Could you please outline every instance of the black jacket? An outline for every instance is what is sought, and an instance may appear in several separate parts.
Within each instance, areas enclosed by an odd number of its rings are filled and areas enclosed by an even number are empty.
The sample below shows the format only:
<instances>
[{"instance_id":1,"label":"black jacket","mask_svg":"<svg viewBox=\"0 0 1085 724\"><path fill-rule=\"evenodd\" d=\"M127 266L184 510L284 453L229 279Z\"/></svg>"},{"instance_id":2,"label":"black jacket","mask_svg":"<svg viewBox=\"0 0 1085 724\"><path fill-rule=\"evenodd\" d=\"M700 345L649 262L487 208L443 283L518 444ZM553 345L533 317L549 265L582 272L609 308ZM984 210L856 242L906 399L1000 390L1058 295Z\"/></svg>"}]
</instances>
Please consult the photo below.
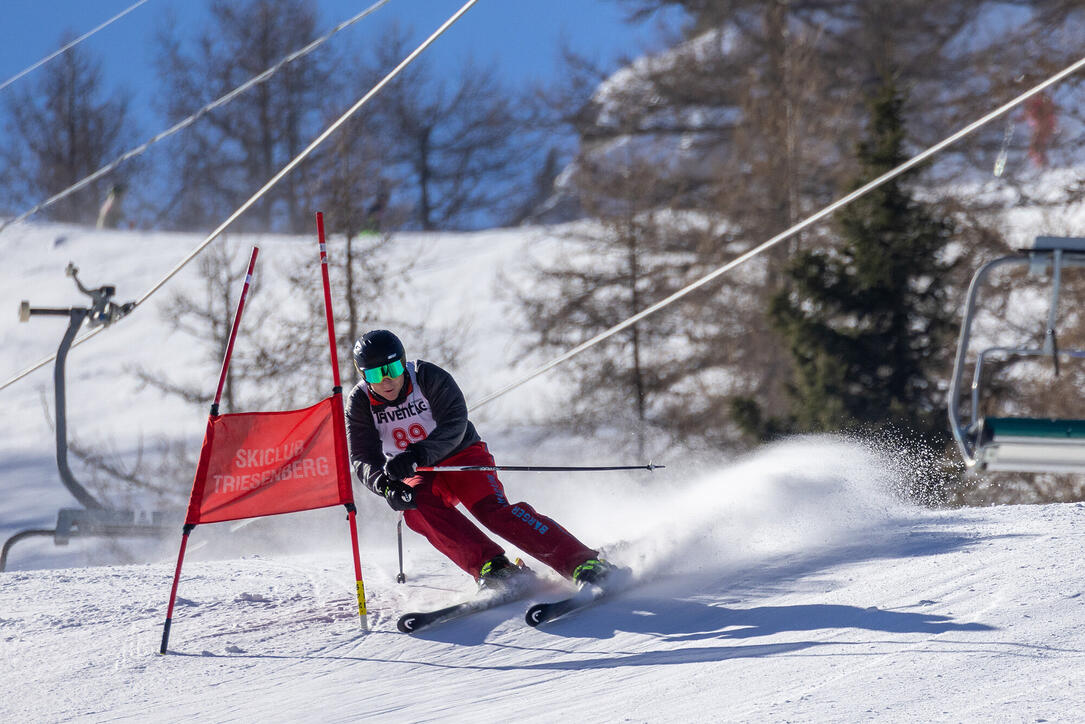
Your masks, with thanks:
<instances>
[{"instance_id":1,"label":"black jacket","mask_svg":"<svg viewBox=\"0 0 1085 724\"><path fill-rule=\"evenodd\" d=\"M408 448L415 456L419 466L431 466L479 441L480 437L469 420L464 396L453 378L448 372L434 364L419 360L415 364L417 385L428 401L437 427L423 440L411 443ZM397 400L386 403L376 402L379 398L371 396L364 380L355 386L348 396L346 404L346 424L352 467L361 482L373 491L378 474L382 472L385 461L381 440L373 418L372 408L394 407L403 401L409 393L410 378L408 377Z\"/></svg>"}]
</instances>

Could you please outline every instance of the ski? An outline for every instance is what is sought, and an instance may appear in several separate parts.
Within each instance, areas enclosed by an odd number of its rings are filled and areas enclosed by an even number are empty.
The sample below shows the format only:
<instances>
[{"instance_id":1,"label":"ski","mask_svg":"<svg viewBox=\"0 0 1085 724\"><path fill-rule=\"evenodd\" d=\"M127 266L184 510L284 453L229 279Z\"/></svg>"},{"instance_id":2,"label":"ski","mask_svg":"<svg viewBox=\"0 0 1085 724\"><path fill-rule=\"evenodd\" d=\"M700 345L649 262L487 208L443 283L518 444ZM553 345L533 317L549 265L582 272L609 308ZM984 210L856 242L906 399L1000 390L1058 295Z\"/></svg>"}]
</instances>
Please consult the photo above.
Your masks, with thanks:
<instances>
[{"instance_id":1,"label":"ski","mask_svg":"<svg viewBox=\"0 0 1085 724\"><path fill-rule=\"evenodd\" d=\"M606 578L605 585L598 585L590 583L581 584L575 593L564 599L536 604L530 607L525 616L526 623L534 628L540 625L588 607L607 597L629 588L633 582L632 570L624 568L618 568Z\"/></svg>"},{"instance_id":2,"label":"ski","mask_svg":"<svg viewBox=\"0 0 1085 724\"><path fill-rule=\"evenodd\" d=\"M560 600L535 604L528 609L525 618L527 625L535 627L584 608L593 604L610 593L607 589L586 583L573 595Z\"/></svg>"},{"instance_id":3,"label":"ski","mask_svg":"<svg viewBox=\"0 0 1085 724\"><path fill-rule=\"evenodd\" d=\"M408 613L401 615L397 623L398 631L405 633L414 633L437 624L446 622L528 597L534 592L535 587L528 585L512 588L501 591L482 592L473 598L434 610Z\"/></svg>"}]
</instances>

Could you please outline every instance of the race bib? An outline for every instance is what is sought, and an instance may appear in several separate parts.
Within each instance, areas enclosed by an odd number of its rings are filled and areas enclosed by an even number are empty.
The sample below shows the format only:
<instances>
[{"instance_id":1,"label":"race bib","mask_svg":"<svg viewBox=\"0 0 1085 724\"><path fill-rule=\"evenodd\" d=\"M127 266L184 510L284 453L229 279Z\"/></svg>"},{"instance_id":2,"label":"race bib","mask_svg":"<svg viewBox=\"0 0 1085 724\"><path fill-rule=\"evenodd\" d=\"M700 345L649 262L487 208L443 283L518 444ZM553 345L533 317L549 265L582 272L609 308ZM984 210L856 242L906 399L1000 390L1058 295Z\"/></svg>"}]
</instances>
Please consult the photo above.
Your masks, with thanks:
<instances>
[{"instance_id":1,"label":"race bib","mask_svg":"<svg viewBox=\"0 0 1085 724\"><path fill-rule=\"evenodd\" d=\"M405 365L411 391L402 402L396 405L383 405L379 407L371 407L371 413L380 436L384 455L389 459L404 451L410 443L425 439L436 426L429 403L417 383L415 367L414 362L409 362Z\"/></svg>"}]
</instances>

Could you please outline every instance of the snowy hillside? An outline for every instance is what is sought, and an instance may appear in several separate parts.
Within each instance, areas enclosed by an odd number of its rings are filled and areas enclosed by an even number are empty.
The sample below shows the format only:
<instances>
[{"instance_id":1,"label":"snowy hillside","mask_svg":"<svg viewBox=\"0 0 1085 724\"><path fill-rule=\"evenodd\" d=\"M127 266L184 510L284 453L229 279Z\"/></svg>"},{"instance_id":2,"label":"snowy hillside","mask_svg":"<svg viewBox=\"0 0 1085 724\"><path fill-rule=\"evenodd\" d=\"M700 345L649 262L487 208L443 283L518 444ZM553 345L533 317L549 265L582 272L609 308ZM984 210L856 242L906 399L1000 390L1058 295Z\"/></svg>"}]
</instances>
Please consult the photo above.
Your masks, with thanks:
<instances>
[{"instance_id":1,"label":"snowy hillside","mask_svg":"<svg viewBox=\"0 0 1085 724\"><path fill-rule=\"evenodd\" d=\"M171 563L15 572L0 575L0 630L8 691L0 708L3 721L298 720L343 721L550 721L569 715L586 722L793 721L1078 721L1085 678L1085 632L1079 559L1083 505L1023 507L932 513L902 507L878 489L883 463L852 445L809 439L772 448L732 468L691 479L679 498L653 487L625 497L618 512L576 522L594 535L633 534L614 554L639 566L645 581L629 592L543 629L531 629L521 621L526 604L512 604L410 637L394 631L395 616L404 609L466 595L472 584L412 539L407 549L408 583L395 585L396 558L391 546L364 549L372 631L359 632L346 539L321 554L260 556L189 564L182 579L169 656L156 655L172 571Z\"/></svg>"},{"instance_id":2,"label":"snowy hillside","mask_svg":"<svg viewBox=\"0 0 1085 724\"><path fill-rule=\"evenodd\" d=\"M200 297L204 286L194 262L128 317L71 351L66 365L69 439L129 466L140 457L153 463L166 443L182 446L194 463L204 431L207 409L140 385L136 368L151 370L213 393L219 367L190 335L171 331L161 316L171 295L181 289ZM468 234L400 235L393 246L401 262L421 256L410 272L407 295L383 301L390 319L424 319L433 332L464 329L472 344L462 346L456 371L469 403L516 379L533 361L515 365L517 320L509 296L528 255L553 242L545 230L516 230ZM85 286L116 285L118 304L141 297L202 240L196 235L106 231L54 225L18 225L0 233L0 311L0 359L0 379L6 380L56 351L67 324L63 317L35 317L21 325L16 314L22 299L37 307L87 306L89 301L64 274L68 261L74 262ZM4 539L21 529L53 527L58 509L76 504L61 484L56 468L53 427L53 368L50 364L0 392L0 411L14 423L0 440L0 536ZM230 236L227 241L242 272L253 243L262 247L255 278L265 289L251 299L242 330L274 325L282 311L268 302L283 300L276 286L297 263L312 264L314 299L321 296L315 232L311 237L270 237ZM504 441L543 411L554 396L542 383L483 407L474 417L487 431L487 439L510 460ZM12 555L11 568L116 561L116 552L75 541L69 549L56 549L43 538L20 543ZM104 497L111 506L143 508L149 505L139 491ZM314 379L330 390L331 375L326 352L310 361ZM155 481L178 491L178 504L187 501L191 471L178 481ZM71 457L76 477L93 491L91 471ZM407 341L410 356L428 357L427 351ZM341 367L349 369L349 350L340 350ZM330 254L339 253L341 241L330 240Z\"/></svg>"},{"instance_id":3,"label":"snowy hillside","mask_svg":"<svg viewBox=\"0 0 1085 724\"><path fill-rule=\"evenodd\" d=\"M17 544L0 582L0 655L9 694L0 699L0 721L300 721L550 721L570 715L584 721L1079 721L1085 683L1085 618L1080 553L1084 506L1079 504L933 512L902 503L895 491L922 468L852 441L819 436L786 441L731 463L662 451L663 472L572 476L504 475L506 488L638 573L639 585L619 596L537 631L522 623L527 603L511 604L410 637L395 631L397 614L469 596L474 584L415 535L405 531L407 584L396 584L395 515L373 495L359 495L361 554L372 630L362 633L357 618L348 529L342 511L329 509L247 523L199 526L191 536L167 656L157 655L180 535L158 542L83 540L60 549L42 537ZM84 303L62 271L73 260L86 284L116 283L118 302L138 297L199 241L191 236L106 232L51 226L19 226L0 235L0 374L4 379L54 351L65 326L61 320L15 321L19 299L50 307ZM506 299L509 285L524 283L524 258L557 242L542 228L453 235L408 235L397 240L397 253L427 252L427 263L412 272L412 297L392 302L450 328L471 317L458 373L470 402L515 379L530 364L513 364L518 319ZM69 418L73 439L110 447L123 460L161 436L191 445L193 465L207 411L137 387L129 369L135 364L215 377L183 335L170 335L157 315L158 295L134 315L73 351L69 359ZM7 434L0 439L0 536L55 524L57 508L75 506L56 475L51 427L52 383L48 367L0 392ZM539 441L529 423L560 399L560 385L544 377L473 416L502 463L615 462L591 440ZM260 272L272 280L297 247L314 239L263 239ZM176 283L193 289L199 281L186 269ZM231 238L244 254L254 239Z\"/></svg>"}]
</instances>

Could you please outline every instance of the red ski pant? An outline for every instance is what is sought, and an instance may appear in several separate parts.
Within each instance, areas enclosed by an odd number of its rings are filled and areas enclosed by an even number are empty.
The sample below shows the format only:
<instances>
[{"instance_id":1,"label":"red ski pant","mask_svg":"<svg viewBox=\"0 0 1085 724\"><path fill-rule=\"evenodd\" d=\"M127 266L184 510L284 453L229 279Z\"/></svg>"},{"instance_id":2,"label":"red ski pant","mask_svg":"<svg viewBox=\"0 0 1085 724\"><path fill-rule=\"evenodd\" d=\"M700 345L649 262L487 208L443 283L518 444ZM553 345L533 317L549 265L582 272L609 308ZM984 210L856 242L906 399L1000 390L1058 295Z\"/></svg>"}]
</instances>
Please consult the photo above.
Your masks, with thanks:
<instances>
[{"instance_id":1,"label":"red ski pant","mask_svg":"<svg viewBox=\"0 0 1085 724\"><path fill-rule=\"evenodd\" d=\"M584 560L598 555L550 518L539 514L527 502L508 503L502 483L491 471L460 471L456 472L424 472L405 481L414 488L416 508L405 512L404 519L410 528L427 538L431 544L476 579L483 564L504 552L503 548L492 540L455 506L461 502L483 526L568 578ZM441 461L439 465L458 466L469 465L492 466L494 461L485 444L479 442Z\"/></svg>"}]
</instances>

